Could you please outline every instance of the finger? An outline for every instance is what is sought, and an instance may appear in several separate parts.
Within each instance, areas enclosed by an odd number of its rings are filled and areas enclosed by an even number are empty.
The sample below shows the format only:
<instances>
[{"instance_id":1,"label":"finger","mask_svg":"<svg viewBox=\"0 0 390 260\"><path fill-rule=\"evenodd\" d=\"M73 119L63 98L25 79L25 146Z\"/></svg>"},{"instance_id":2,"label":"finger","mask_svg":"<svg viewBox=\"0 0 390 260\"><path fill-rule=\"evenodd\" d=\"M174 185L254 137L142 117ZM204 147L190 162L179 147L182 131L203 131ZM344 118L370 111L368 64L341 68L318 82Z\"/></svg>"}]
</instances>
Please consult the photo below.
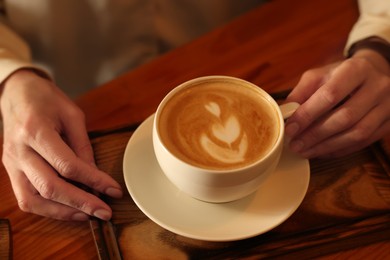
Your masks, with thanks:
<instances>
[{"instance_id":1,"label":"finger","mask_svg":"<svg viewBox=\"0 0 390 260\"><path fill-rule=\"evenodd\" d=\"M372 87L376 85L371 83L366 83L366 87L361 88L341 106L334 110L328 115L303 132L295 139L290 142L290 147L294 152L298 152L321 142L329 137L342 132L352 127L368 113L376 105L381 101L382 97L378 94L382 92L372 91Z\"/></svg>"},{"instance_id":2,"label":"finger","mask_svg":"<svg viewBox=\"0 0 390 260\"><path fill-rule=\"evenodd\" d=\"M76 209L54 202L45 199L41 197L37 191L31 184L22 171L17 170L8 168L7 171L11 173L10 176L11 184L20 209L25 212L32 213L43 216L57 219L61 220L65 220L84 221L89 219L89 215L86 214Z\"/></svg>"},{"instance_id":3,"label":"finger","mask_svg":"<svg viewBox=\"0 0 390 260\"><path fill-rule=\"evenodd\" d=\"M62 127L64 130L63 137L65 141L77 156L86 162L92 164L90 165L95 165L94 155L93 154L93 150L88 137L87 132L85 125L84 116L82 112L77 110L74 112L75 116L71 114L64 118L70 118L70 120L65 120L68 122L64 122Z\"/></svg>"},{"instance_id":4,"label":"finger","mask_svg":"<svg viewBox=\"0 0 390 260\"><path fill-rule=\"evenodd\" d=\"M38 194L31 196L30 194L29 202L30 207L28 212L31 213L54 219L72 221L86 221L90 219L89 215L76 209L70 207L53 201L48 200L42 197ZM109 219L102 219L107 221ZM26 196L29 196L27 193Z\"/></svg>"},{"instance_id":5,"label":"finger","mask_svg":"<svg viewBox=\"0 0 390 260\"><path fill-rule=\"evenodd\" d=\"M107 204L95 196L83 190L82 190L60 178L58 176L48 164L37 154L31 153L28 157L24 168L22 169L31 183L32 185L43 198L49 201L53 201L70 207L105 220L111 219L111 210Z\"/></svg>"},{"instance_id":6,"label":"finger","mask_svg":"<svg viewBox=\"0 0 390 260\"><path fill-rule=\"evenodd\" d=\"M303 73L297 85L293 89L286 99L286 102L297 102L301 104L303 103L325 83L328 76L329 65L325 67L309 70Z\"/></svg>"},{"instance_id":7,"label":"finger","mask_svg":"<svg viewBox=\"0 0 390 260\"><path fill-rule=\"evenodd\" d=\"M286 125L286 134L291 138L302 132L311 124L333 108L343 100L351 93L363 83L363 78L358 76L363 74L361 73L357 73L352 67L350 62L346 61L333 71L330 79L304 103L299 107L295 113L291 116Z\"/></svg>"},{"instance_id":8,"label":"finger","mask_svg":"<svg viewBox=\"0 0 390 260\"><path fill-rule=\"evenodd\" d=\"M317 156L317 157L322 158L335 158L351 154L352 153L357 152L365 148L371 144L372 143L381 139L382 137L380 136L376 138L372 138L372 140L366 144L360 143L355 144L344 148L339 150L335 150L335 151ZM390 123L385 123L387 124L382 127L388 129L387 132L389 132L390 127Z\"/></svg>"},{"instance_id":9,"label":"finger","mask_svg":"<svg viewBox=\"0 0 390 260\"><path fill-rule=\"evenodd\" d=\"M84 184L93 189L110 196L118 198L122 196L122 192L119 184L107 174L101 171L77 157L73 151L69 148L55 131L46 131L43 138L39 138L30 145L39 154L62 176L68 179Z\"/></svg>"},{"instance_id":10,"label":"finger","mask_svg":"<svg viewBox=\"0 0 390 260\"><path fill-rule=\"evenodd\" d=\"M390 132L390 119L388 118L387 111L381 106L377 106L364 118L357 124L353 128L331 137L304 151L300 152L301 155L308 158L312 158L322 156L329 154L346 154L361 149L378 140L382 137Z\"/></svg>"}]
</instances>

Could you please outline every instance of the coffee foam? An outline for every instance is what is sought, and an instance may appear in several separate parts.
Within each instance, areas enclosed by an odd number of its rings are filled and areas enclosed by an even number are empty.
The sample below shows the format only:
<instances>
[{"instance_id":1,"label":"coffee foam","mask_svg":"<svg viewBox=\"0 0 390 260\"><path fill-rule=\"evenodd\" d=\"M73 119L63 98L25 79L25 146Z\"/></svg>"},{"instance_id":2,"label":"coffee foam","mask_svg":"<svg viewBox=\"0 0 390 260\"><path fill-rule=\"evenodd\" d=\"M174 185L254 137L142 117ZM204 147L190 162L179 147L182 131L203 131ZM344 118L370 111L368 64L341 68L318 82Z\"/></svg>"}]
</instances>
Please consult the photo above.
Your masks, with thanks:
<instances>
[{"instance_id":1,"label":"coffee foam","mask_svg":"<svg viewBox=\"0 0 390 260\"><path fill-rule=\"evenodd\" d=\"M161 139L167 148L179 158L193 165L211 169L231 169L251 164L270 150L278 137L279 127L275 110L264 97L255 90L227 81L214 81L194 85L179 92L166 104L161 114L159 126Z\"/></svg>"},{"instance_id":2,"label":"coffee foam","mask_svg":"<svg viewBox=\"0 0 390 260\"><path fill-rule=\"evenodd\" d=\"M245 160L245 155L248 148L248 141L247 136L236 116L237 115L232 114L224 121L221 117L221 109L217 103L211 101L211 102L204 105L207 111L217 117L218 121L211 124L211 137L209 137L206 133L202 133L199 138L199 142L205 152L219 162L228 164L242 162ZM214 142L211 138L212 138L222 142L227 146L222 146ZM240 143L233 149L233 143L238 142Z\"/></svg>"}]
</instances>

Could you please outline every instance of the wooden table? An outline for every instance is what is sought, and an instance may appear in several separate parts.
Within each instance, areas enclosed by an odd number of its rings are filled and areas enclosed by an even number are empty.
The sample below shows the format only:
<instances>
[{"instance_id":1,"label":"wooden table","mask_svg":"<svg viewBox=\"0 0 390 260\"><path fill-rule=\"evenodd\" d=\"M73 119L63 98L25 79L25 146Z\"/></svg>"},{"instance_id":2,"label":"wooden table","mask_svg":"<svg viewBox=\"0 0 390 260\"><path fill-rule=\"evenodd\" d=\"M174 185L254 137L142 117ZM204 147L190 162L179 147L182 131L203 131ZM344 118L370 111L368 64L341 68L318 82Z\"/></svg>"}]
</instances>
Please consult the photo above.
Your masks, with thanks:
<instances>
[{"instance_id":1,"label":"wooden table","mask_svg":"<svg viewBox=\"0 0 390 260\"><path fill-rule=\"evenodd\" d=\"M308 193L302 205L292 217L273 231L248 240L226 243L211 243L183 238L161 228L146 217L135 205L127 193L123 200L109 201L115 214L111 223L104 223L93 220L89 223L61 222L21 212L18 208L4 167L0 167L1 198L0 218L8 219L11 227L13 259L69 258L80 259L97 259L120 253L125 258L133 259L137 256L147 256L173 258L179 256L219 258L225 256L249 258L272 257L315 257L330 259L354 257L363 258L385 258L390 256L390 195L388 157L383 157L377 145L350 156L336 160L323 161L311 160L312 178ZM122 174L122 163L124 147L134 131L134 127L154 112L159 102L168 91L181 82L202 75L222 74L240 77L255 83L272 93L291 89L305 70L341 59L347 35L359 15L355 0L328 1L324 0L310 1L273 0L267 3L227 25L167 54L88 93L76 101L85 112L98 165L120 181L125 191ZM333 205L331 201L352 202L356 207L346 209L344 205ZM318 210L328 213L326 218L317 214ZM338 170L345 179L335 177ZM325 200L331 205L323 205ZM114 249L119 244L119 252Z\"/></svg>"}]
</instances>

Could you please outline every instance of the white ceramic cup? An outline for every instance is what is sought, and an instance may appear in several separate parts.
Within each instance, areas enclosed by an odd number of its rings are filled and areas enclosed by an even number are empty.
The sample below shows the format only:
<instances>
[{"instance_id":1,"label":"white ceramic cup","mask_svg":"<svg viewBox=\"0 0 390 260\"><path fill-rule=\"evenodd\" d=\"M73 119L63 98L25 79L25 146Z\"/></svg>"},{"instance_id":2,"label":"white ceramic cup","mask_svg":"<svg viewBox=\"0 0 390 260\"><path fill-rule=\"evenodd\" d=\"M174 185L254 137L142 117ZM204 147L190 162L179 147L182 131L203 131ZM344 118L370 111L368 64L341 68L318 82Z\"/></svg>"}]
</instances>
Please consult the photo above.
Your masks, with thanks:
<instances>
[{"instance_id":1,"label":"white ceramic cup","mask_svg":"<svg viewBox=\"0 0 390 260\"><path fill-rule=\"evenodd\" d=\"M273 98L266 92L257 86L249 82L237 78L225 76L207 76L194 79L183 83L169 92L161 102L155 114L153 125L153 144L156 157L159 164L163 172L166 176L178 189L195 198L203 201L217 203L234 201L242 198L256 191L262 183L269 175L273 173L279 162L283 147L284 131L284 120L292 114L299 105L296 103L289 103L279 106ZM277 127L275 140L268 151L264 155L247 165L229 169L211 169L207 167L197 166L180 158L171 151L162 140L159 125L162 112L171 99L179 93L192 87L201 86L210 82L219 83L228 83L231 85L235 85L240 88L247 88L261 96L258 102L268 102L274 111L273 114Z\"/></svg>"}]
</instances>

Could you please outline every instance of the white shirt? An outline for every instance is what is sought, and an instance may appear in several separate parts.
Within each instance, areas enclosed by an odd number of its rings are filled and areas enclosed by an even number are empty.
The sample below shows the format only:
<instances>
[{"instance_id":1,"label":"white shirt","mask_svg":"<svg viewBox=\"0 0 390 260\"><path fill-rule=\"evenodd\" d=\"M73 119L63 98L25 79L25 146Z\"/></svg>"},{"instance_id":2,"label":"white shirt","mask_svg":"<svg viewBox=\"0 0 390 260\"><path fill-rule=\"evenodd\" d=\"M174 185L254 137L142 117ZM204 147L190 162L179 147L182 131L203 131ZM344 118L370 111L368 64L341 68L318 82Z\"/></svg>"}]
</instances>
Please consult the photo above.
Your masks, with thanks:
<instances>
[{"instance_id":1,"label":"white shirt","mask_svg":"<svg viewBox=\"0 0 390 260\"><path fill-rule=\"evenodd\" d=\"M346 45L346 50L355 42L372 36L376 36L380 37L390 43L390 0L358 0L359 8L360 12L360 16L358 20L351 31Z\"/></svg>"},{"instance_id":2,"label":"white shirt","mask_svg":"<svg viewBox=\"0 0 390 260\"><path fill-rule=\"evenodd\" d=\"M42 68L49 73L68 95L74 97L117 76L121 73L145 63L163 52L176 47L198 36L259 4L261 0L156 0L0 0L5 13L0 24L0 83L15 70L24 67ZM373 35L379 36L390 42L390 0L360 0L361 16L350 35L347 46L360 39Z\"/></svg>"}]
</instances>

